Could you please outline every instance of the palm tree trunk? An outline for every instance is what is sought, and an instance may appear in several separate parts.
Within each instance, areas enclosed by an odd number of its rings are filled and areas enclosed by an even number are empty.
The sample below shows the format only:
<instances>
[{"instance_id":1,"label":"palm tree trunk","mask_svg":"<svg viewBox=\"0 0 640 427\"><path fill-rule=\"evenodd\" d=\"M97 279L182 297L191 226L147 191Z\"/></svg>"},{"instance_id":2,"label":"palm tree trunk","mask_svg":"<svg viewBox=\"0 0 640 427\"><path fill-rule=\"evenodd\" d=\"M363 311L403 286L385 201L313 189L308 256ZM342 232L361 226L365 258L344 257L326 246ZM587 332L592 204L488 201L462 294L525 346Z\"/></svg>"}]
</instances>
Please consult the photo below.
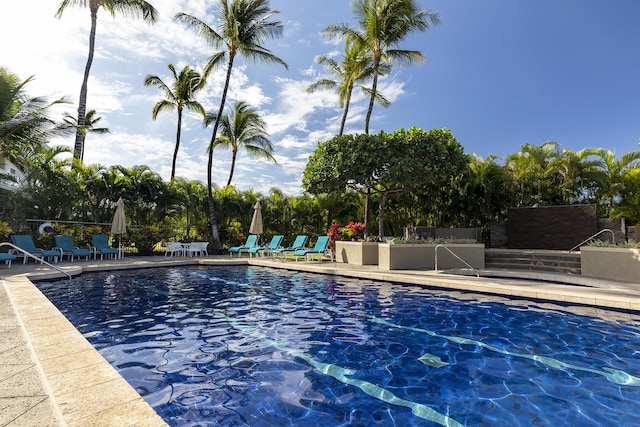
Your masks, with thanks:
<instances>
[{"instance_id":1,"label":"palm tree trunk","mask_svg":"<svg viewBox=\"0 0 640 427\"><path fill-rule=\"evenodd\" d=\"M231 185L231 183L234 171L237 154L237 152L235 149L232 153L232 160L231 164L229 177L228 179L227 186Z\"/></svg>"},{"instance_id":2,"label":"palm tree trunk","mask_svg":"<svg viewBox=\"0 0 640 427\"><path fill-rule=\"evenodd\" d=\"M346 97L345 104L344 112L342 117L341 124L339 132L339 136L342 136L343 134L349 109L351 96L353 88L353 85L351 84L348 89Z\"/></svg>"},{"instance_id":3,"label":"palm tree trunk","mask_svg":"<svg viewBox=\"0 0 640 427\"><path fill-rule=\"evenodd\" d=\"M213 152L217 132L224 108L232 70L234 58L234 54L230 54L225 84L222 95L219 109L217 113L213 131L209 147L209 155L207 171L208 196L209 206L209 211L211 230L211 236L216 250L221 250L222 248L219 236L218 228L215 213L215 202L213 197L212 176Z\"/></svg>"},{"instance_id":4,"label":"palm tree trunk","mask_svg":"<svg viewBox=\"0 0 640 427\"><path fill-rule=\"evenodd\" d=\"M374 54L373 73L372 89L371 96L367 113L365 121L365 134L369 135L369 124L373 109L377 91L378 74L379 70L380 59L378 55Z\"/></svg>"},{"instance_id":5,"label":"palm tree trunk","mask_svg":"<svg viewBox=\"0 0 640 427\"><path fill-rule=\"evenodd\" d=\"M97 24L97 15L98 7L90 9L91 19L91 23L89 43L89 53L85 68L79 99L76 134L74 148L74 157L82 161L84 152L84 142L85 138L83 130L85 124L88 84L88 80L94 55L96 30Z\"/></svg>"},{"instance_id":6,"label":"palm tree trunk","mask_svg":"<svg viewBox=\"0 0 640 427\"><path fill-rule=\"evenodd\" d=\"M176 162L179 149L181 134L182 111L182 109L179 105L177 109L178 111L178 119L177 126L176 141L173 158L172 165L171 177L171 181L173 181L175 176Z\"/></svg>"}]
</instances>

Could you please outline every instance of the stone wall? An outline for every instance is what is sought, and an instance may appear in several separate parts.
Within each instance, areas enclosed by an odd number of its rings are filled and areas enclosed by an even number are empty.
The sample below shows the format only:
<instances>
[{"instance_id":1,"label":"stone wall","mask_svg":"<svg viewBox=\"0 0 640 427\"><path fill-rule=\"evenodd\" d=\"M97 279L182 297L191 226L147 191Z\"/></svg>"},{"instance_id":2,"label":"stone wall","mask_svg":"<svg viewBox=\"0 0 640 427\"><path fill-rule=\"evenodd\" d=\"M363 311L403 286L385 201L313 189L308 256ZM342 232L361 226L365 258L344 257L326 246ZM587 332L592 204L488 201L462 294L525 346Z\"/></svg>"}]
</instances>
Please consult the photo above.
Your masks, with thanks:
<instances>
[{"instance_id":1,"label":"stone wall","mask_svg":"<svg viewBox=\"0 0 640 427\"><path fill-rule=\"evenodd\" d=\"M507 248L512 249L545 249L568 250L598 232L598 224L595 205L569 205L567 206L555 206L532 208L511 208L508 212L508 239Z\"/></svg>"}]
</instances>

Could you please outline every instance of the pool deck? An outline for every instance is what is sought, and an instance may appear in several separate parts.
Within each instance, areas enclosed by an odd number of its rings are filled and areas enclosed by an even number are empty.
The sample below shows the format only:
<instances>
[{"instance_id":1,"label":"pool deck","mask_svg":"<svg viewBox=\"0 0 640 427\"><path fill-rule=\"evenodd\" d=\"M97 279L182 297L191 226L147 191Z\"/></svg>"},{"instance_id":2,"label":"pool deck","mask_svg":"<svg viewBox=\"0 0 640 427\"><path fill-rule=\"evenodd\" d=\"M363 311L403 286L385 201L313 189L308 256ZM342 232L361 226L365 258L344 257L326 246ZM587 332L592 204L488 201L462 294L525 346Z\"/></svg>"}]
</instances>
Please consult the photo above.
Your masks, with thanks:
<instances>
[{"instance_id":1,"label":"pool deck","mask_svg":"<svg viewBox=\"0 0 640 427\"><path fill-rule=\"evenodd\" d=\"M30 262L25 265L14 263L10 269L0 264L0 426L23 427L75 426L92 427L151 427L167 425L144 400L40 292L29 279L45 279L65 276L48 267ZM72 276L87 272L179 265L223 265L246 264L368 279L407 283L457 291L469 291L484 294L570 304L572 308L582 314L603 317L611 317L610 308L626 310L614 312L616 319L637 318L640 313L640 283L615 282L572 275L547 274L523 271L480 271L481 277L456 275L424 270L404 270L384 271L375 266L357 266L332 262L275 261L269 258L230 258L226 256L213 256L201 258L170 258L156 257L127 257L117 260L63 262L57 265Z\"/></svg>"}]
</instances>

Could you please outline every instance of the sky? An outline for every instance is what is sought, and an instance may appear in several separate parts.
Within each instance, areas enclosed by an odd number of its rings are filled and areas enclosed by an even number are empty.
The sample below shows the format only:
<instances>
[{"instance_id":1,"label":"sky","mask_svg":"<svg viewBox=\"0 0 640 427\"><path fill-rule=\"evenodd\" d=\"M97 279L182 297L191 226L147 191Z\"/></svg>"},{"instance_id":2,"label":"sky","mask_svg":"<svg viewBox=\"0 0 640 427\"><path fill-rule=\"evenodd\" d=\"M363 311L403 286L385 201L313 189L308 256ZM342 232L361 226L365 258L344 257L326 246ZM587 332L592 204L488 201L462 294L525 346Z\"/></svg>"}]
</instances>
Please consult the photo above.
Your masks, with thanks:
<instances>
[{"instance_id":1,"label":"sky","mask_svg":"<svg viewBox=\"0 0 640 427\"><path fill-rule=\"evenodd\" d=\"M421 7L439 15L441 24L407 38L400 48L421 51L426 60L425 64L395 68L380 81L379 89L392 103L387 109L375 105L369 133L388 132L411 127L449 129L466 151L485 158L491 154L504 158L528 143L536 145L555 140L563 149L606 148L619 155L640 149L640 29L640 0L417 0ZM135 166L145 165L169 180L177 125L177 113L162 112L154 122L151 109L163 96L158 87L144 87L145 75L156 75L167 83L173 81L167 64L173 64L179 70L187 64L199 71L214 50L202 42L192 30L172 19L177 12L188 13L214 26L215 0L148 0L159 11L156 25L98 11L96 50L89 81L87 108L95 110L111 133L86 137L84 161L88 164ZM256 64L237 58L226 107L241 100L256 108L266 123L277 163L239 153L232 184L242 191L252 189L266 195L273 186L288 195L302 194L301 177L308 159L319 142L329 140L338 133L342 111L335 92L323 91L307 94L305 88L328 74L315 60L319 54L341 60L342 42L323 38L322 29L337 23L355 24L349 0L271 0L270 5L283 25L282 37L266 41L263 45L288 64L288 70L277 64ZM55 112L75 114L88 48L90 17L88 9L68 8L59 19L55 17L60 1L54 0L3 1L0 7L0 65L22 78L35 77L25 88L29 96L44 96L51 100L64 96L72 103ZM176 175L206 183L207 147L213 128L203 128L201 119L194 113L185 112ZM344 133L363 133L368 99L356 92ZM209 111L217 110L225 74L219 70L196 99ZM218 149L214 151L213 182L221 188L228 181L231 151ZM52 142L73 147L73 138Z\"/></svg>"}]
</instances>

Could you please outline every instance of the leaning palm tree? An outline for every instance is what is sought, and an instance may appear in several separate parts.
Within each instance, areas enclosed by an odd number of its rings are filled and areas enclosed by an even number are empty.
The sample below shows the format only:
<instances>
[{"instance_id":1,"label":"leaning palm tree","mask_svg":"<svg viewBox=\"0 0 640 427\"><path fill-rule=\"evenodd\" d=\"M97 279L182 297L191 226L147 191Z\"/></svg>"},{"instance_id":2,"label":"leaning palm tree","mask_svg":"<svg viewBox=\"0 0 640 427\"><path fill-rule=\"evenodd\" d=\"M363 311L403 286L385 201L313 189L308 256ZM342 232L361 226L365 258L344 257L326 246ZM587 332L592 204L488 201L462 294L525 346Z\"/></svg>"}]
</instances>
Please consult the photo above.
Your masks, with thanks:
<instances>
[{"instance_id":1,"label":"leaning palm tree","mask_svg":"<svg viewBox=\"0 0 640 427\"><path fill-rule=\"evenodd\" d=\"M225 114L220 120L221 136L217 138L214 147L230 148L232 152L232 157L230 171L227 186L231 184L235 166L237 155L240 149L244 149L250 156L260 158L271 159L275 164L276 160L273 156L273 146L269 140L266 130L266 124L259 114L244 101L240 101L235 104L231 115ZM214 117L210 117L209 121L213 121Z\"/></svg>"},{"instance_id":2,"label":"leaning palm tree","mask_svg":"<svg viewBox=\"0 0 640 427\"><path fill-rule=\"evenodd\" d=\"M110 132L109 128L101 127L97 127L97 125L102 119L102 117L96 115L97 113L94 109L87 111L83 125L79 125L77 122L77 118L68 113L63 118L64 126L75 130L83 134L83 140L85 140L88 133L104 134ZM84 149L84 144L79 158L80 164L83 161Z\"/></svg>"},{"instance_id":3,"label":"leaning palm tree","mask_svg":"<svg viewBox=\"0 0 640 427\"><path fill-rule=\"evenodd\" d=\"M335 76L338 80L332 80L328 78L321 79L307 87L307 92L312 93L319 89L335 89L339 97L339 105L344 108L339 131L339 137L343 135L350 104L352 93L357 83L363 82L369 80L373 76L372 59L365 52L357 48L349 40L345 40L345 55L340 63L333 59L325 56L320 56L316 58L316 62L326 67L331 74ZM375 96L378 103L386 108L390 103L382 94L376 92ZM379 70L380 75L386 74L391 68L386 64L381 64ZM367 87L361 85L360 87L365 94L371 95L371 90Z\"/></svg>"},{"instance_id":4,"label":"leaning palm tree","mask_svg":"<svg viewBox=\"0 0 640 427\"><path fill-rule=\"evenodd\" d=\"M53 119L51 114L53 106L69 103L63 98L50 102L41 97L30 97L25 90L26 85L32 81L33 76L21 82L17 75L11 73L4 68L0 67L0 157L6 158L24 171L29 167L28 153L36 151L40 146L44 146L52 137L65 135L67 131Z\"/></svg>"},{"instance_id":5,"label":"leaning palm tree","mask_svg":"<svg viewBox=\"0 0 640 427\"><path fill-rule=\"evenodd\" d=\"M269 0L220 0L217 16L219 23L217 30L195 17L184 13L178 13L175 18L193 28L206 43L216 48L222 45L226 46L227 50L215 52L207 61L204 74L206 79L211 71L223 65L223 60L227 60L226 78L208 149L209 155L207 171L208 199L212 238L220 250L220 240L215 215L215 204L213 196L212 172L213 156L213 150L219 125L223 112L235 58L238 53L251 60L276 63L288 68L287 64L264 47L260 43L271 37L281 36L283 27L281 23L270 19L279 12L269 10Z\"/></svg>"},{"instance_id":6,"label":"leaning palm tree","mask_svg":"<svg viewBox=\"0 0 640 427\"><path fill-rule=\"evenodd\" d=\"M176 140L172 163L171 178L173 182L175 175L176 161L179 148L181 135L182 117L184 108L199 113L204 117L207 114L201 104L193 99L197 91L203 87L203 80L200 74L189 66L185 66L178 75L172 63L167 66L172 72L174 80L171 86L162 81L158 76L147 75L144 82L145 86L157 86L164 94L165 98L154 105L152 112L152 117L155 121L160 111L177 111L177 125Z\"/></svg>"},{"instance_id":7,"label":"leaning palm tree","mask_svg":"<svg viewBox=\"0 0 640 427\"><path fill-rule=\"evenodd\" d=\"M366 50L371 55L373 72L372 78L371 95L365 122L365 134L369 133L369 125L377 91L378 78L380 74L380 67L383 62L393 63L397 62L404 65L410 65L424 62L425 58L420 51L399 49L395 48L401 43L412 33L416 31L426 31L432 25L439 24L439 15L426 10L418 10L418 3L414 0L352 0L352 6L358 21L359 28L354 29L345 24L338 24L327 27L324 31L325 36L332 38L338 37L349 39L359 48Z\"/></svg>"},{"instance_id":8,"label":"leaning palm tree","mask_svg":"<svg viewBox=\"0 0 640 427\"><path fill-rule=\"evenodd\" d=\"M90 11L91 21L91 25L89 39L89 51L84 73L79 99L77 122L78 127L76 134L74 149L74 157L81 159L83 152L85 135L81 132L81 127L85 125L88 84L88 80L93 59L95 47L95 41L97 22L97 15L98 11L101 7L115 17L117 12L125 16L140 17L145 21L151 23L155 22L157 13L155 8L149 3L143 0L63 0L60 4L56 15L59 19L68 7L77 6L85 8L88 7Z\"/></svg>"}]
</instances>

